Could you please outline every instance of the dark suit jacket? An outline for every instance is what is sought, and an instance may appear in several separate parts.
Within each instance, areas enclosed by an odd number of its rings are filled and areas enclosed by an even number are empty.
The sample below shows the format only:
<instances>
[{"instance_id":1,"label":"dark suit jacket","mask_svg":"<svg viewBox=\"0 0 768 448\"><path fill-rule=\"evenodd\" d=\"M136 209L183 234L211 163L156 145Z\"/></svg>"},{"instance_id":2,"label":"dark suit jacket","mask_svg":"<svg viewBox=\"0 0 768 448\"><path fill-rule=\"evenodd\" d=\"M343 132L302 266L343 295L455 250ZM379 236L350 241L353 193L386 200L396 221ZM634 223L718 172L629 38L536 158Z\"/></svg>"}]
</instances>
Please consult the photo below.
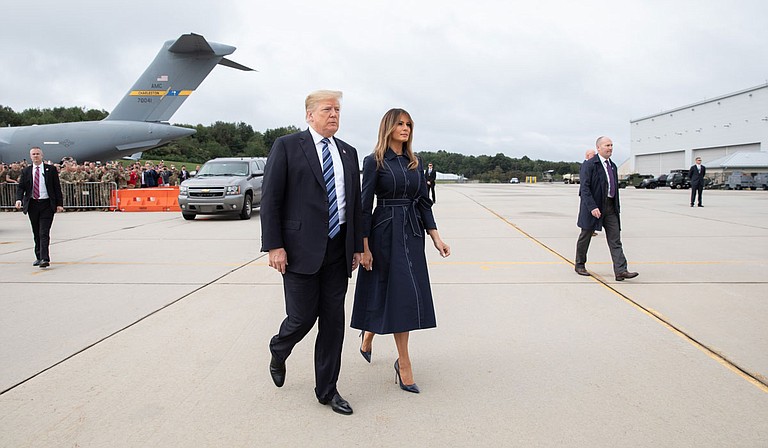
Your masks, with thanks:
<instances>
[{"instance_id":1,"label":"dark suit jacket","mask_svg":"<svg viewBox=\"0 0 768 448\"><path fill-rule=\"evenodd\" d=\"M602 230L602 215L600 219L595 218L590 212L597 207L604 214L604 209L605 201L609 199L607 196L609 186L605 171L601 163L601 158L597 155L584 162L580 171L580 207L577 224L581 229L596 230ZM620 208L617 167L611 160L611 167L616 180L617 185L616 192L613 199L616 211L618 216Z\"/></svg>"},{"instance_id":2,"label":"dark suit jacket","mask_svg":"<svg viewBox=\"0 0 768 448\"><path fill-rule=\"evenodd\" d=\"M586 176L586 172L587 164L591 159L587 160L585 159L582 163L580 167L579 177L579 181L580 185L582 181ZM579 190L579 196L581 196L581 192ZM595 157L597 156L593 156L593 158Z\"/></svg>"},{"instance_id":3,"label":"dark suit jacket","mask_svg":"<svg viewBox=\"0 0 768 448\"><path fill-rule=\"evenodd\" d=\"M706 169L705 166L701 165L701 171L700 173L695 164L689 169L689 175L691 186L695 188L700 185L703 185L704 177L706 173Z\"/></svg>"},{"instance_id":4,"label":"dark suit jacket","mask_svg":"<svg viewBox=\"0 0 768 448\"><path fill-rule=\"evenodd\" d=\"M145 178L147 187L151 187L150 188L159 186L158 185L159 173L153 169L151 169L146 171L146 175Z\"/></svg>"},{"instance_id":5,"label":"dark suit jacket","mask_svg":"<svg viewBox=\"0 0 768 448\"><path fill-rule=\"evenodd\" d=\"M58 172L54 166L43 163L45 185L48 193L51 209L55 214L57 206L63 206L63 197ZM22 201L23 208L23 212L27 213L29 206L29 202L33 195L33 180L32 171L34 164L23 168L17 189L16 199Z\"/></svg>"},{"instance_id":6,"label":"dark suit jacket","mask_svg":"<svg viewBox=\"0 0 768 448\"><path fill-rule=\"evenodd\" d=\"M287 251L288 271L301 274L313 274L320 270L325 254L328 238L328 199L319 158L311 133L307 130L278 138L273 145L268 158L263 181L260 213L262 237L262 251L266 252L272 249L283 248ZM355 252L363 252L360 176L359 162L355 148L334 137L343 164L346 201L346 243L347 275L351 276L352 257Z\"/></svg>"},{"instance_id":7,"label":"dark suit jacket","mask_svg":"<svg viewBox=\"0 0 768 448\"><path fill-rule=\"evenodd\" d=\"M426 180L430 182L430 186L434 186L436 181L436 171L433 167L432 173L430 174L428 169L424 170L424 173Z\"/></svg>"}]
</instances>

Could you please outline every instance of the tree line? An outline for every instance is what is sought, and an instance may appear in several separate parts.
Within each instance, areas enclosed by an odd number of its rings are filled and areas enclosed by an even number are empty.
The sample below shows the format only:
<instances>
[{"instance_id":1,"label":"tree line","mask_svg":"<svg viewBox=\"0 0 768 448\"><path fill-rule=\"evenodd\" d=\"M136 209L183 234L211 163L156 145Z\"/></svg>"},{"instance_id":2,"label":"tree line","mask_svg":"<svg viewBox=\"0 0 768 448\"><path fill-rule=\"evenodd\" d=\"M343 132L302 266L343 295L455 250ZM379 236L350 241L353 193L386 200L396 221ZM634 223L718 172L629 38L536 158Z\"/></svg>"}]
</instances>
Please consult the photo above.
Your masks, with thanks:
<instances>
[{"instance_id":1,"label":"tree line","mask_svg":"<svg viewBox=\"0 0 768 448\"><path fill-rule=\"evenodd\" d=\"M278 137L300 131L295 125L266 130L262 132L254 130L252 126L244 122L233 123L218 121L210 125L173 124L177 126L195 129L197 133L143 153L145 158L182 161L194 163L202 163L213 158L238 156L257 157L267 156L270 148ZM525 156L521 158L511 158L501 153L491 156L486 155L474 156L439 150L435 151L420 151L419 155L425 163L431 162L439 172L459 174L469 179L484 182L507 182L513 177L523 179L527 176L536 176L541 179L544 173L550 172L555 179L560 179L563 174L578 173L580 163L533 160ZM76 107L61 107L40 109L32 108L17 113L10 108L0 105L0 126L21 126L37 124L49 124L82 121L98 121L108 116L108 111Z\"/></svg>"},{"instance_id":2,"label":"tree line","mask_svg":"<svg viewBox=\"0 0 768 448\"><path fill-rule=\"evenodd\" d=\"M439 150L435 152L427 151L420 151L419 155L425 163L432 163L438 172L462 175L469 179L485 182L508 182L511 178L516 177L522 180L527 176L536 176L541 180L545 173L550 173L555 180L562 179L562 174L578 173L580 164L576 162L559 162L540 160L533 160L526 156L519 158L511 158L499 152L494 156L482 155L478 156L455 153L450 153L444 150Z\"/></svg>"}]
</instances>

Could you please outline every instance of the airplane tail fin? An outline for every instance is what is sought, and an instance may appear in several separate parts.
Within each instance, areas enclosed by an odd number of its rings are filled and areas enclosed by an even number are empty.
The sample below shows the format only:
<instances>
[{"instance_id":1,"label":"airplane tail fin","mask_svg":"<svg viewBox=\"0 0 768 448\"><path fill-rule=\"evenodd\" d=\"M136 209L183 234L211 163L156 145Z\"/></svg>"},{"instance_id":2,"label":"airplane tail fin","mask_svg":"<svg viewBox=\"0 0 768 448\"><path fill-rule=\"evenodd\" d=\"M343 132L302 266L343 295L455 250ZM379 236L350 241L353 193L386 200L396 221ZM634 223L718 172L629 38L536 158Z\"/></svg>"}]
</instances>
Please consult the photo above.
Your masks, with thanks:
<instances>
[{"instance_id":1,"label":"airplane tail fin","mask_svg":"<svg viewBox=\"0 0 768 448\"><path fill-rule=\"evenodd\" d=\"M203 36L191 33L165 43L154 60L126 95L105 120L116 120L158 122L167 122L187 98L201 83L217 64L246 71L254 70L225 58L237 49L232 46L207 41Z\"/></svg>"}]
</instances>

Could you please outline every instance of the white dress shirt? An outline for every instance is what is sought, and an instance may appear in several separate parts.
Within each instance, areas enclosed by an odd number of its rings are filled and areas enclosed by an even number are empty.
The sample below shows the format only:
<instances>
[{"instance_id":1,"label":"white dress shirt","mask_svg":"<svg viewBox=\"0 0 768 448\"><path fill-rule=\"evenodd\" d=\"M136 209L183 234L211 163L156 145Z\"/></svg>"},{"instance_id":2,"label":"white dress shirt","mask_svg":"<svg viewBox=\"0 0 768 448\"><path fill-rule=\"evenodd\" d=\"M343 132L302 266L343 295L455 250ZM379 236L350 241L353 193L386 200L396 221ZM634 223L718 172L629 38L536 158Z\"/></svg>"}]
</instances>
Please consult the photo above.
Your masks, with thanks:
<instances>
[{"instance_id":1,"label":"white dress shirt","mask_svg":"<svg viewBox=\"0 0 768 448\"><path fill-rule=\"evenodd\" d=\"M607 179L609 188L608 189L608 197L612 198L615 196L615 192L610 190L610 177L611 173L609 173L608 169L608 165L606 165L606 161L610 159L605 159L605 158L598 154L599 159L600 157L601 165L602 167Z\"/></svg>"},{"instance_id":2,"label":"white dress shirt","mask_svg":"<svg viewBox=\"0 0 768 448\"><path fill-rule=\"evenodd\" d=\"M32 165L32 184L34 187L34 179L39 171L39 199L48 199L49 197L46 186L45 181L45 167L42 163L39 165Z\"/></svg>"},{"instance_id":3,"label":"white dress shirt","mask_svg":"<svg viewBox=\"0 0 768 448\"><path fill-rule=\"evenodd\" d=\"M337 204L339 215L339 224L344 224L346 221L346 214L345 210L346 202L344 176L344 169L338 148L335 143L335 140L332 136L329 140L329 150L332 158L334 171L334 177L337 200ZM323 158L322 154L323 146L322 140L324 137L319 134L309 125L308 129L313 138L321 168L323 163Z\"/></svg>"}]
</instances>

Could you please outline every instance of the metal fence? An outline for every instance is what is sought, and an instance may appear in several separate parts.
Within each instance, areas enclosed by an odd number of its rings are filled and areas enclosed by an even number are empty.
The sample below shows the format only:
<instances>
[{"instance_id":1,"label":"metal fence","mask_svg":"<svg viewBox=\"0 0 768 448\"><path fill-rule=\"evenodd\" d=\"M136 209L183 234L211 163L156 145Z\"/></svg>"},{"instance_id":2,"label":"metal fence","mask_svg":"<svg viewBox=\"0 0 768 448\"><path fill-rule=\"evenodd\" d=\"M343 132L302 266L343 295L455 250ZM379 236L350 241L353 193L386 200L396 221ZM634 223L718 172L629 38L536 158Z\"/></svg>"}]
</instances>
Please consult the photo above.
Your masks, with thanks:
<instances>
[{"instance_id":1,"label":"metal fence","mask_svg":"<svg viewBox=\"0 0 768 448\"><path fill-rule=\"evenodd\" d=\"M72 210L102 209L117 210L117 184L114 182L86 182L84 183L61 183L64 204L64 208ZM0 209L13 209L15 206L16 198L17 184L9 183L0 183Z\"/></svg>"}]
</instances>

